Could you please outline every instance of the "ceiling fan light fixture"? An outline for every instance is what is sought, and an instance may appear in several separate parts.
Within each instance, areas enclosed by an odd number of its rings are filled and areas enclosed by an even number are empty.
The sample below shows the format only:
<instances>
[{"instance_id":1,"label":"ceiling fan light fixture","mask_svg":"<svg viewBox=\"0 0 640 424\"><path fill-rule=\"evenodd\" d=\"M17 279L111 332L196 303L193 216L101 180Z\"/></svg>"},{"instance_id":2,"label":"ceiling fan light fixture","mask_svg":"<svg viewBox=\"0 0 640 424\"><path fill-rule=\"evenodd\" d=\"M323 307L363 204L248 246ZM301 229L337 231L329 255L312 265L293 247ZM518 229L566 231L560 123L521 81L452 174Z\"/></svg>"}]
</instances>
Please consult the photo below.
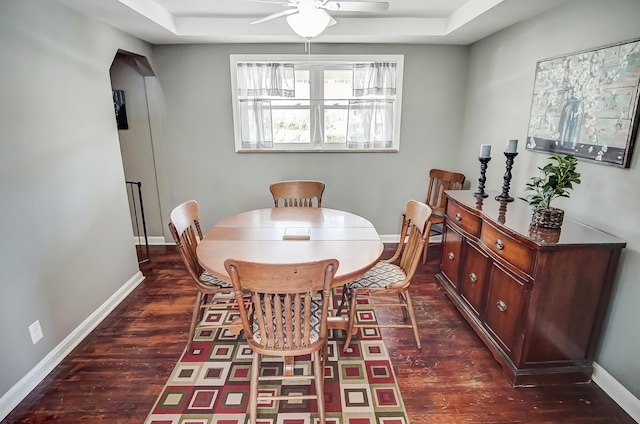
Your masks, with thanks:
<instances>
[{"instance_id":1,"label":"ceiling fan light fixture","mask_svg":"<svg viewBox=\"0 0 640 424\"><path fill-rule=\"evenodd\" d=\"M323 10L313 7L315 8L300 8L299 12L286 17L287 22L293 31L300 36L306 39L311 39L321 34L331 22L331 16Z\"/></svg>"}]
</instances>

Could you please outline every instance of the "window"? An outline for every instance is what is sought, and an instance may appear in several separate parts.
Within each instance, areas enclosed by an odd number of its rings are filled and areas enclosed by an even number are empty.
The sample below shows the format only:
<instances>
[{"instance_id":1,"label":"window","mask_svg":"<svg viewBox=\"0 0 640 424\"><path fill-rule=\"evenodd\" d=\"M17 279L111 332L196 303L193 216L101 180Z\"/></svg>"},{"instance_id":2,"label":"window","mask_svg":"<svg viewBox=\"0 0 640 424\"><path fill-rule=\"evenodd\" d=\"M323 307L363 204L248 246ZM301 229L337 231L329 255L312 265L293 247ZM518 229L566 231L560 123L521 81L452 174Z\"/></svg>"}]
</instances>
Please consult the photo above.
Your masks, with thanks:
<instances>
[{"instance_id":1,"label":"window","mask_svg":"<svg viewBox=\"0 0 640 424\"><path fill-rule=\"evenodd\" d=\"M403 55L351 55L347 56L327 55L290 55L284 56L262 55L230 55L235 142L236 151L398 151L399 147L403 62Z\"/></svg>"}]
</instances>

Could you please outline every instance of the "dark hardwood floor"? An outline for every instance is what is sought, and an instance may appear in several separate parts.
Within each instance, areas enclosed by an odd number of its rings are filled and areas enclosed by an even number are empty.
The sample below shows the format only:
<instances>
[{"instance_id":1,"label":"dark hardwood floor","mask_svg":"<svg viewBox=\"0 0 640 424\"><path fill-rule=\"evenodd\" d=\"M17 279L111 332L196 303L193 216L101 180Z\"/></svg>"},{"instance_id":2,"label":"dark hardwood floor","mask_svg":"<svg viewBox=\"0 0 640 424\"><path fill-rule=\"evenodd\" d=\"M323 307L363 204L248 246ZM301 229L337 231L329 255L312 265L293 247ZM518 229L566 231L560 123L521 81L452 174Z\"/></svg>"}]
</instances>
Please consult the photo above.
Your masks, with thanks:
<instances>
[{"instance_id":1,"label":"dark hardwood floor","mask_svg":"<svg viewBox=\"0 0 640 424\"><path fill-rule=\"evenodd\" d=\"M140 266L147 278L22 402L1 422L6 423L143 423L186 344L186 338L195 292L174 246L151 246L151 263ZM417 351L411 329L384 329L383 334L390 353L411 424L457 423L636 423L595 384L572 385L517 389L512 389L501 373L501 369L475 334L436 285L434 276L438 267L440 251L438 247L430 249L428 264L420 265L417 277L412 284L412 295L420 327L422 349ZM399 311L388 314L379 310L380 319L394 318Z\"/></svg>"}]
</instances>

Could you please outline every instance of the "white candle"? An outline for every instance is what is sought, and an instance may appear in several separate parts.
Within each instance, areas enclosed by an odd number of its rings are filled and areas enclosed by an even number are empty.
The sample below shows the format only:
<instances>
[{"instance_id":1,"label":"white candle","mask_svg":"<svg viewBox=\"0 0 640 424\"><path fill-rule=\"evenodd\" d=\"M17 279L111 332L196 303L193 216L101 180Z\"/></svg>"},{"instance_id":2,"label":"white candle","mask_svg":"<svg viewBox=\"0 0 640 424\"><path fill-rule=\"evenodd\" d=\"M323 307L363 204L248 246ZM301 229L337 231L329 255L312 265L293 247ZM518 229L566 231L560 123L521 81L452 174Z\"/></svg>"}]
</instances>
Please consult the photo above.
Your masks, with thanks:
<instances>
[{"instance_id":1,"label":"white candle","mask_svg":"<svg viewBox=\"0 0 640 424\"><path fill-rule=\"evenodd\" d=\"M479 157L482 158L490 158L491 149L491 145L487 144L481 144L480 149Z\"/></svg>"},{"instance_id":2,"label":"white candle","mask_svg":"<svg viewBox=\"0 0 640 424\"><path fill-rule=\"evenodd\" d=\"M516 139L509 139L508 141L507 139L507 144L506 146L505 153L515 153L517 152L517 148L518 140Z\"/></svg>"}]
</instances>

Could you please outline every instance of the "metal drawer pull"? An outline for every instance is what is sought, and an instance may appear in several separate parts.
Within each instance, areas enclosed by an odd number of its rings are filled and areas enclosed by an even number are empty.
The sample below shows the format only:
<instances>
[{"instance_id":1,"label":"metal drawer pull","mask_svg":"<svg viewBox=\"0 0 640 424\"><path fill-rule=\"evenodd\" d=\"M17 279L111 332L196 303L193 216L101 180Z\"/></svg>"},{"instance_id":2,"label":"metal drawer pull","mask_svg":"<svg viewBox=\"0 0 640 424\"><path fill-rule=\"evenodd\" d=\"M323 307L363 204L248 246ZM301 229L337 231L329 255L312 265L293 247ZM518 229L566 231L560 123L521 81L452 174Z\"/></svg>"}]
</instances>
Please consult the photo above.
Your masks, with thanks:
<instances>
[{"instance_id":1,"label":"metal drawer pull","mask_svg":"<svg viewBox=\"0 0 640 424\"><path fill-rule=\"evenodd\" d=\"M477 278L476 274L472 272L472 273L469 274L469 277L470 281L474 283L477 282Z\"/></svg>"},{"instance_id":2,"label":"metal drawer pull","mask_svg":"<svg viewBox=\"0 0 640 424\"><path fill-rule=\"evenodd\" d=\"M498 250L503 250L504 248L504 244L502 240L500 239L496 239L495 244L495 245Z\"/></svg>"},{"instance_id":3,"label":"metal drawer pull","mask_svg":"<svg viewBox=\"0 0 640 424\"><path fill-rule=\"evenodd\" d=\"M496 304L497 307L500 312L504 312L507 310L507 306L502 300L498 300Z\"/></svg>"},{"instance_id":4,"label":"metal drawer pull","mask_svg":"<svg viewBox=\"0 0 640 424\"><path fill-rule=\"evenodd\" d=\"M462 219L462 215L460 213L456 213L455 215L455 219L458 221L461 221Z\"/></svg>"},{"instance_id":5,"label":"metal drawer pull","mask_svg":"<svg viewBox=\"0 0 640 424\"><path fill-rule=\"evenodd\" d=\"M453 260L452 261L455 259L455 255L451 252L449 252L448 255L449 260Z\"/></svg>"}]
</instances>

